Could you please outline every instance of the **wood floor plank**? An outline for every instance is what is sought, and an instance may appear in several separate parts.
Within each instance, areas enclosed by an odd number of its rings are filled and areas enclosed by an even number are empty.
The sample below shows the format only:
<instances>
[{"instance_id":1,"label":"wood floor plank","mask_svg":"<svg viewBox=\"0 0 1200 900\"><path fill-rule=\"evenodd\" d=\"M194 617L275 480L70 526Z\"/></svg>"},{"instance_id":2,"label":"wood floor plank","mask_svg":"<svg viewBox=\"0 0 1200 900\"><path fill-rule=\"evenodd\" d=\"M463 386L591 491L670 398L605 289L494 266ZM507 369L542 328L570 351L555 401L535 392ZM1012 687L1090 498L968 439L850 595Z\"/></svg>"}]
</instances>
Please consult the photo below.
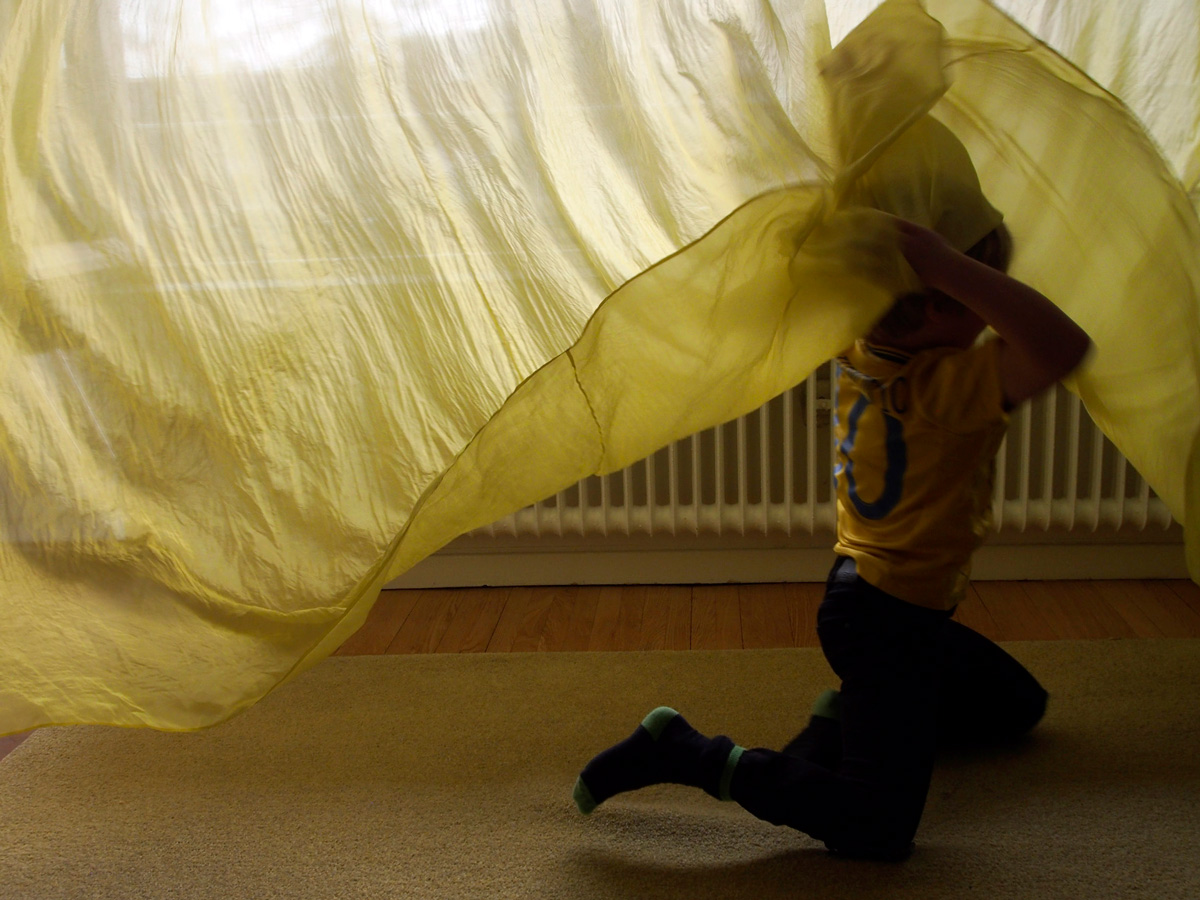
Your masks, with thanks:
<instances>
[{"instance_id":1,"label":"wood floor plank","mask_svg":"<svg viewBox=\"0 0 1200 900\"><path fill-rule=\"evenodd\" d=\"M644 598L642 614L643 633L635 648L645 650L686 650L690 648L691 604L691 588L686 586L655 586L647 591Z\"/></svg>"},{"instance_id":2,"label":"wood floor plank","mask_svg":"<svg viewBox=\"0 0 1200 900\"><path fill-rule=\"evenodd\" d=\"M621 610L621 597L623 589L618 586L603 586L601 590L588 643L588 649L596 651L611 651L617 649L616 637Z\"/></svg>"},{"instance_id":3,"label":"wood floor plank","mask_svg":"<svg viewBox=\"0 0 1200 900\"><path fill-rule=\"evenodd\" d=\"M543 632L538 641L537 649L541 651L558 651L566 641L572 616L572 610L577 604L578 587L574 586L559 586L551 592L545 620Z\"/></svg>"},{"instance_id":4,"label":"wood floor plank","mask_svg":"<svg viewBox=\"0 0 1200 900\"><path fill-rule=\"evenodd\" d=\"M977 632L990 640L997 640L998 627L990 612L979 596L975 584L971 584L968 589L968 595L958 606L955 611L954 618L965 626Z\"/></svg>"},{"instance_id":5,"label":"wood floor plank","mask_svg":"<svg viewBox=\"0 0 1200 900\"><path fill-rule=\"evenodd\" d=\"M1159 638L1175 636L1169 622L1161 613L1161 604L1144 582L1123 581L1096 581L1095 586L1097 594L1116 614L1120 616L1138 638Z\"/></svg>"},{"instance_id":6,"label":"wood floor plank","mask_svg":"<svg viewBox=\"0 0 1200 900\"><path fill-rule=\"evenodd\" d=\"M586 650L594 622L601 589L596 586L566 586L553 593L547 615L544 634L538 648L547 651L569 651Z\"/></svg>"},{"instance_id":7,"label":"wood floor plank","mask_svg":"<svg viewBox=\"0 0 1200 900\"><path fill-rule=\"evenodd\" d=\"M1143 602L1143 610L1160 622L1169 637L1200 637L1200 592L1194 595L1185 587L1192 582L1182 582L1149 581L1144 584L1151 599Z\"/></svg>"},{"instance_id":8,"label":"wood floor plank","mask_svg":"<svg viewBox=\"0 0 1200 900\"><path fill-rule=\"evenodd\" d=\"M419 590L411 610L386 650L388 654L429 653L434 652L457 614L462 592L450 589Z\"/></svg>"},{"instance_id":9,"label":"wood floor plank","mask_svg":"<svg viewBox=\"0 0 1200 900\"><path fill-rule=\"evenodd\" d=\"M691 646L692 597L693 590L692 586L674 586L668 597L669 611L666 650L688 650Z\"/></svg>"},{"instance_id":10,"label":"wood floor plank","mask_svg":"<svg viewBox=\"0 0 1200 900\"><path fill-rule=\"evenodd\" d=\"M566 651L587 649L595 622L602 594L602 586L580 586L578 595L579 601L572 611L569 636L562 649Z\"/></svg>"},{"instance_id":11,"label":"wood floor plank","mask_svg":"<svg viewBox=\"0 0 1200 900\"><path fill-rule=\"evenodd\" d=\"M550 607L554 597L554 589L543 587L514 587L510 589L504 609L488 647L491 652L528 652L537 650L543 634Z\"/></svg>"},{"instance_id":12,"label":"wood floor plank","mask_svg":"<svg viewBox=\"0 0 1200 900\"><path fill-rule=\"evenodd\" d=\"M486 651L504 609L510 589L506 587L471 589L457 592L456 611L436 648L437 653L476 653Z\"/></svg>"},{"instance_id":13,"label":"wood floor plank","mask_svg":"<svg viewBox=\"0 0 1200 900\"><path fill-rule=\"evenodd\" d=\"M1168 581L1120 581L1097 583L1097 590L1138 636L1160 638L1183 638L1200 636L1200 614L1190 609L1188 605L1173 589Z\"/></svg>"},{"instance_id":14,"label":"wood floor plank","mask_svg":"<svg viewBox=\"0 0 1200 900\"><path fill-rule=\"evenodd\" d=\"M979 582L974 585L978 597L996 624L997 632L995 640L1001 641L1061 639L1053 624L1042 612L1038 605L1031 602L1022 587L1022 582Z\"/></svg>"},{"instance_id":15,"label":"wood floor plank","mask_svg":"<svg viewBox=\"0 0 1200 900\"><path fill-rule=\"evenodd\" d=\"M618 607L617 623L614 632L614 650L632 650L647 649L643 646L645 635L644 620L648 588L642 585L624 587Z\"/></svg>"},{"instance_id":16,"label":"wood floor plank","mask_svg":"<svg viewBox=\"0 0 1200 900\"><path fill-rule=\"evenodd\" d=\"M738 585L696 585L692 593L692 649L741 649L742 641L738 589Z\"/></svg>"},{"instance_id":17,"label":"wood floor plank","mask_svg":"<svg viewBox=\"0 0 1200 900\"><path fill-rule=\"evenodd\" d=\"M518 589L512 588L506 597L505 604L488 644L486 652L510 652L521 617L524 612L524 605L528 598L528 594L517 594Z\"/></svg>"},{"instance_id":18,"label":"wood floor plank","mask_svg":"<svg viewBox=\"0 0 1200 900\"><path fill-rule=\"evenodd\" d=\"M784 598L793 637L793 647L819 647L819 642L816 627L818 610L824 596L824 584L817 583L784 584Z\"/></svg>"},{"instance_id":19,"label":"wood floor plank","mask_svg":"<svg viewBox=\"0 0 1200 900\"><path fill-rule=\"evenodd\" d=\"M1200 585L1190 580L1171 580L1157 583L1168 588L1180 598L1192 610L1200 614Z\"/></svg>"},{"instance_id":20,"label":"wood floor plank","mask_svg":"<svg viewBox=\"0 0 1200 900\"><path fill-rule=\"evenodd\" d=\"M1044 582L1023 582L1022 587L1030 602L1037 605L1042 615L1053 624L1056 636L1063 639L1094 639L1135 637L1136 633L1126 621L1102 599L1092 581L1060 581L1051 586Z\"/></svg>"},{"instance_id":21,"label":"wood floor plank","mask_svg":"<svg viewBox=\"0 0 1200 900\"><path fill-rule=\"evenodd\" d=\"M362 626L336 650L335 655L376 655L385 653L416 602L420 592L415 590L386 590L381 592Z\"/></svg>"},{"instance_id":22,"label":"wood floor plank","mask_svg":"<svg viewBox=\"0 0 1200 900\"><path fill-rule=\"evenodd\" d=\"M542 650L559 651L641 649L724 649L790 646L818 646L815 615L823 597L823 583L795 584L666 586L657 585L537 587L383 591L361 628L337 650L338 655L425 652L497 652ZM1111 639L1116 638L1200 638L1200 588L1188 581L1128 581L1024 582L976 582L955 617L993 640Z\"/></svg>"},{"instance_id":23,"label":"wood floor plank","mask_svg":"<svg viewBox=\"0 0 1200 900\"><path fill-rule=\"evenodd\" d=\"M791 621L788 615L785 586L781 584L740 585L738 592L738 601L742 641L744 649L761 649L791 647L796 645Z\"/></svg>"}]
</instances>

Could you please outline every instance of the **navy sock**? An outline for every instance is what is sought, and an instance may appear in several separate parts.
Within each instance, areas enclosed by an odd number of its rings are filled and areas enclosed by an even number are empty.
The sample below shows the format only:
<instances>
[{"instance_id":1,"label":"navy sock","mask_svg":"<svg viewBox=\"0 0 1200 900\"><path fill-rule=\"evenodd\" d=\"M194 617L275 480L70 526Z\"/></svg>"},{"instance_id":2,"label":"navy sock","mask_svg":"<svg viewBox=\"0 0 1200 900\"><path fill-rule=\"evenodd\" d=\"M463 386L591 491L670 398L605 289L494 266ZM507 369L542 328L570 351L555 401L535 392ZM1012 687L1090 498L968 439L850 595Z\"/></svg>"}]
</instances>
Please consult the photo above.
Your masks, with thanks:
<instances>
[{"instance_id":1,"label":"navy sock","mask_svg":"<svg viewBox=\"0 0 1200 900\"><path fill-rule=\"evenodd\" d=\"M628 738L600 753L585 766L575 785L573 797L580 811L586 815L592 812L598 805L616 794L660 783L673 783L699 787L714 796L728 800L729 781L741 751L727 736L708 738L693 729L678 712L668 707L659 707L651 712Z\"/></svg>"},{"instance_id":2,"label":"navy sock","mask_svg":"<svg viewBox=\"0 0 1200 900\"><path fill-rule=\"evenodd\" d=\"M806 727L782 749L783 754L803 759L830 770L836 769L841 759L840 695L838 691L828 690L820 695L814 703L809 722Z\"/></svg>"}]
</instances>

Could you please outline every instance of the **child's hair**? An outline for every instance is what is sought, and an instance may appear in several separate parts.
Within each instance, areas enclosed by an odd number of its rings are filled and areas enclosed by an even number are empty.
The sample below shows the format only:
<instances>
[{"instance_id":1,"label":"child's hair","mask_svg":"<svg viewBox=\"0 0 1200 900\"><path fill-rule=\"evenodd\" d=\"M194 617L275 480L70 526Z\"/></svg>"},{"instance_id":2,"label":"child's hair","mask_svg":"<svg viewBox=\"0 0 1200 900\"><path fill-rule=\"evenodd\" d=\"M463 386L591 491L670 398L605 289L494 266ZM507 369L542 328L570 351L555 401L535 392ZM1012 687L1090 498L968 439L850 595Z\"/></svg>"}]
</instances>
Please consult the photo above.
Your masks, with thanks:
<instances>
[{"instance_id":1,"label":"child's hair","mask_svg":"<svg viewBox=\"0 0 1200 900\"><path fill-rule=\"evenodd\" d=\"M910 293L899 297L888 311L873 327L872 333L887 338L904 338L916 331L924 324L928 309L933 308L939 311L962 306L957 301L942 292L932 290ZM1011 260L1012 248L1011 235L1005 225L1000 224L965 252L966 255L992 268L1006 273Z\"/></svg>"}]
</instances>

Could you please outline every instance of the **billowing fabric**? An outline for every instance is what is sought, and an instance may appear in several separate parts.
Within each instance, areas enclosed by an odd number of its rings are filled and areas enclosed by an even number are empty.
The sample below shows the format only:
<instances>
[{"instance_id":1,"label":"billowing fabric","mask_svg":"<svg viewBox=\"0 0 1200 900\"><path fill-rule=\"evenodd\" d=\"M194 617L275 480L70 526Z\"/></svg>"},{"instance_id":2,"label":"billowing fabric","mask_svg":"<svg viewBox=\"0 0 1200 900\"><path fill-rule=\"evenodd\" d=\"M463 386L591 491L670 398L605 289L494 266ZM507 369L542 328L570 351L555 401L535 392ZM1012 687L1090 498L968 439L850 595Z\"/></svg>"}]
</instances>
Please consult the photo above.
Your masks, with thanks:
<instances>
[{"instance_id":1,"label":"billowing fabric","mask_svg":"<svg viewBox=\"0 0 1200 900\"><path fill-rule=\"evenodd\" d=\"M0 304L0 597L0 733L48 723L97 722L189 730L223 720L328 653L361 624L381 585L461 533L550 494L588 474L615 470L682 436L757 407L852 342L911 280L872 204L877 162L902 173L933 145L912 132L944 125L966 146L988 201L979 215L1002 213L1018 244L1013 273L1045 292L1092 335L1098 350L1072 384L1097 420L1185 524L1194 577L1200 516L1200 229L1180 176L1195 179L1195 140L1144 129L1121 103L994 8L976 0L891 1L842 42L833 57L822 3L459 0L386 2L28 0L2 6ZM1200 44L1186 29L1140 43L1089 41L1136 55L1120 73L1154 95L1153 68L1138 68L1168 43L1195 66ZM901 191L915 216L936 225L937 197ZM1151 129L1177 120L1158 110Z\"/></svg>"}]
</instances>

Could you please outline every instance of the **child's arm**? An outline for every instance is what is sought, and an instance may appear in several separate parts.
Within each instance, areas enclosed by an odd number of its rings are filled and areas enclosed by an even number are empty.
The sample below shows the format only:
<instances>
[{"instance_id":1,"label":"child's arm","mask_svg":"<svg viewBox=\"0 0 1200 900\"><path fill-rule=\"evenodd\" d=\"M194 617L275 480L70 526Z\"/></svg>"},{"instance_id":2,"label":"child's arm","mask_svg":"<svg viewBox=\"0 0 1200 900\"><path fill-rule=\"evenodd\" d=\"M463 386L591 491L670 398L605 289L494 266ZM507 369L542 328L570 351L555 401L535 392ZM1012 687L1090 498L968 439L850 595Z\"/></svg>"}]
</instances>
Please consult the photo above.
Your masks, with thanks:
<instances>
[{"instance_id":1,"label":"child's arm","mask_svg":"<svg viewBox=\"0 0 1200 900\"><path fill-rule=\"evenodd\" d=\"M1001 381L1006 401L1012 407L1040 393L1070 373L1085 357L1091 345L1088 335L1044 296L1024 283L960 253L934 232L898 218L901 251L920 279L928 286L949 295L977 314L996 331L1003 343L999 350Z\"/></svg>"}]
</instances>

